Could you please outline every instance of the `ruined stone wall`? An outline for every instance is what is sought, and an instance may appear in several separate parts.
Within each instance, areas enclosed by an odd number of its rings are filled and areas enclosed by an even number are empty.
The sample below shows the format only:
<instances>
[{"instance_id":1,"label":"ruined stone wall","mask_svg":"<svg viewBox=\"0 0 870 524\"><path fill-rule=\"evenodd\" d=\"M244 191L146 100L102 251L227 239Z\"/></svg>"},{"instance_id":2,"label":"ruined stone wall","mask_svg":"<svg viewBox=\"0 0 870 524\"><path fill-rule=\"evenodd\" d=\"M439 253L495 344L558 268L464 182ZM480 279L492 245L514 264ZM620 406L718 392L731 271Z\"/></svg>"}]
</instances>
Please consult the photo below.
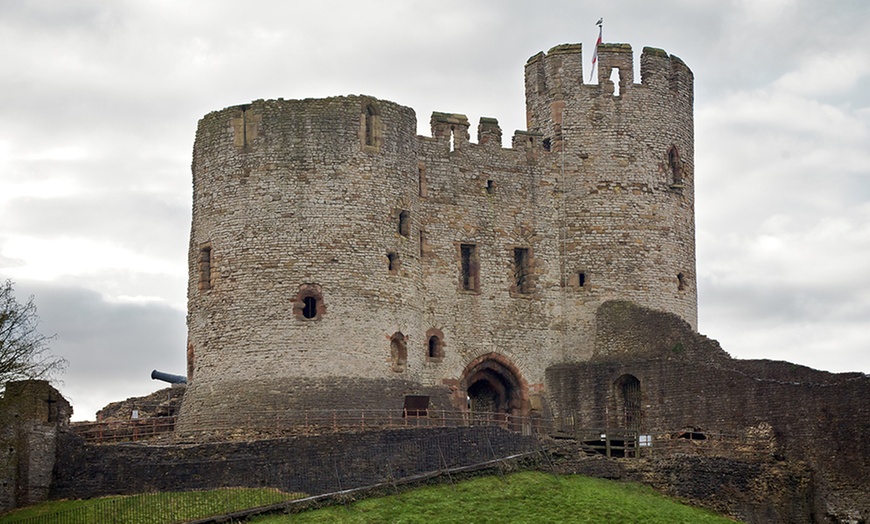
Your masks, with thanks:
<instances>
[{"instance_id":1,"label":"ruined stone wall","mask_svg":"<svg viewBox=\"0 0 870 524\"><path fill-rule=\"evenodd\" d=\"M632 83L630 46L601 47L603 65L619 64L626 72L616 97L610 84L584 85L579 46L561 46L532 58L526 66L529 132L516 132L510 148L502 148L502 133L495 118L482 118L473 143L466 116L447 113L432 114L432 137L415 137L416 117L412 109L364 96L300 100L261 100L211 113L200 121L193 153L194 200L189 261L189 385L178 426L181 433L231 423L234 410L401 408L404 395L430 395L433 409L468 409L469 389L485 389L492 409L520 414L546 412L545 369L561 362L586 360L594 354L595 308L606 299L622 298L677 314L694 326L696 316L692 166L692 74L679 60L658 50L644 50L642 84Z\"/></svg>"},{"instance_id":2,"label":"ruined stone wall","mask_svg":"<svg viewBox=\"0 0 870 524\"><path fill-rule=\"evenodd\" d=\"M553 469L560 474L574 474L643 483L666 495L691 504L708 508L746 523L771 524L816 523L811 469L804 464L796 462L744 460L718 456L690 456L679 454L661 454L655 451L640 459L608 459L601 456L589 456L578 450L571 450L572 443L568 441L563 448L552 452Z\"/></svg>"},{"instance_id":3,"label":"ruined stone wall","mask_svg":"<svg viewBox=\"0 0 870 524\"><path fill-rule=\"evenodd\" d=\"M870 409L865 400L870 394L870 377L860 373L828 373L785 362L730 359L715 342L693 332L684 321L674 316L619 302L602 305L597 316L598 352L589 362L555 366L547 371L547 387L559 405L553 407L562 420L572 420L580 427L625 428L619 388L620 378L629 375L639 380L641 391L640 431L652 434L689 430L701 433L743 435L769 425L773 440L767 459L807 463L814 472L815 513L820 521L857 515L866 520L870 515L870 449L863 443L870 432Z\"/></svg>"},{"instance_id":4,"label":"ruined stone wall","mask_svg":"<svg viewBox=\"0 0 870 524\"><path fill-rule=\"evenodd\" d=\"M44 501L48 498L58 447L58 436L61 430L68 426L72 410L70 404L45 380L25 380L6 383L4 395L0 398L0 483L0 513L22 506Z\"/></svg>"}]
</instances>

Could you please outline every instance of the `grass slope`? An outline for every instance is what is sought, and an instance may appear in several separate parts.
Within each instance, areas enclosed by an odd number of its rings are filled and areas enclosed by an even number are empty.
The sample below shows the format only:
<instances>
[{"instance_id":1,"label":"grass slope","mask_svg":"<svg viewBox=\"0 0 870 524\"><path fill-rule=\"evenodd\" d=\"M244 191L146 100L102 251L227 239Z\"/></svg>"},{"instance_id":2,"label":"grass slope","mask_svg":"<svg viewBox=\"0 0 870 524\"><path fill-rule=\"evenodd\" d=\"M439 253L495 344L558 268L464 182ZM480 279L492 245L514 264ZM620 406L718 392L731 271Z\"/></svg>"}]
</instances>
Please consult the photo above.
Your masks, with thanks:
<instances>
[{"instance_id":1,"label":"grass slope","mask_svg":"<svg viewBox=\"0 0 870 524\"><path fill-rule=\"evenodd\" d=\"M25 508L0 516L0 524L12 523L31 518L39 518L35 522L61 522L69 524L92 524L96 522L111 522L129 524L178 523L286 501L301 497L301 494L290 494L271 489L256 489L233 488L207 491L153 493L129 496L120 496L86 500L52 501Z\"/></svg>"},{"instance_id":2,"label":"grass slope","mask_svg":"<svg viewBox=\"0 0 870 524\"><path fill-rule=\"evenodd\" d=\"M259 524L300 523L511 523L571 523L718 524L731 523L735 521L701 509L686 506L665 497L645 486L578 476L556 476L538 472L524 472L502 477L484 477L461 482L453 486L448 484L420 488L388 497L362 500L345 506L330 507L292 515L278 515L261 517L250 521Z\"/></svg>"}]
</instances>

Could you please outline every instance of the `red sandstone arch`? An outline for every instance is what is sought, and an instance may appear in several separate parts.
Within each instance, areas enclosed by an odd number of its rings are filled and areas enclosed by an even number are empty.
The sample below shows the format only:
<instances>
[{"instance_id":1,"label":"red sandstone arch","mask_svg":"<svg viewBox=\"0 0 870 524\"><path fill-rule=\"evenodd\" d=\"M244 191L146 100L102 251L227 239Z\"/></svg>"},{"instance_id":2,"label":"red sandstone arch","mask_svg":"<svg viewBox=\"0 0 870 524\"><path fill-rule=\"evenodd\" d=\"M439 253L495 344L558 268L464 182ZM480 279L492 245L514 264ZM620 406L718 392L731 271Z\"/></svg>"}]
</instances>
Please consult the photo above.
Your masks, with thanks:
<instances>
[{"instance_id":1,"label":"red sandstone arch","mask_svg":"<svg viewBox=\"0 0 870 524\"><path fill-rule=\"evenodd\" d=\"M500 414L518 416L527 416L529 412L528 385L517 368L506 356L493 352L477 357L467 365L460 378L459 391L462 397L459 408L464 411L475 411L475 403L480 403L483 411L490 411Z\"/></svg>"}]
</instances>

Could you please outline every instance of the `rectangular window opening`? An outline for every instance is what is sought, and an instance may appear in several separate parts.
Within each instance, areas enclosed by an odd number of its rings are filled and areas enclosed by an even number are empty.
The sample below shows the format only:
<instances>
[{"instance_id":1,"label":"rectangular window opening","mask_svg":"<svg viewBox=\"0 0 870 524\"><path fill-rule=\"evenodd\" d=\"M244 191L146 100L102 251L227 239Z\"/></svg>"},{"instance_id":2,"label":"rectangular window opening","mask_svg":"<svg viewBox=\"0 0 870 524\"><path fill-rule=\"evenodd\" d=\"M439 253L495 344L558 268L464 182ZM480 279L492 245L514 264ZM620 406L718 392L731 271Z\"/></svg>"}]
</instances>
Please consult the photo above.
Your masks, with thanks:
<instances>
[{"instance_id":1,"label":"rectangular window opening","mask_svg":"<svg viewBox=\"0 0 870 524\"><path fill-rule=\"evenodd\" d=\"M201 248L199 256L199 290L207 290L211 288L211 246L206 246Z\"/></svg>"},{"instance_id":2,"label":"rectangular window opening","mask_svg":"<svg viewBox=\"0 0 870 524\"><path fill-rule=\"evenodd\" d=\"M427 248L426 239L426 234L424 230L420 228L419 233L419 253L421 259L425 257L426 252Z\"/></svg>"},{"instance_id":3,"label":"rectangular window opening","mask_svg":"<svg viewBox=\"0 0 870 524\"><path fill-rule=\"evenodd\" d=\"M530 263L530 254L528 248L514 248L514 272L515 288L516 292L526 294L532 292L531 270Z\"/></svg>"},{"instance_id":4,"label":"rectangular window opening","mask_svg":"<svg viewBox=\"0 0 870 524\"><path fill-rule=\"evenodd\" d=\"M388 266L388 270L390 274L396 274L398 271L400 262L399 257L397 253L392 251L387 252Z\"/></svg>"},{"instance_id":5,"label":"rectangular window opening","mask_svg":"<svg viewBox=\"0 0 870 524\"><path fill-rule=\"evenodd\" d=\"M426 170L425 165L421 164L418 167L418 191L419 197L424 198L428 196L428 190L426 176Z\"/></svg>"},{"instance_id":6,"label":"rectangular window opening","mask_svg":"<svg viewBox=\"0 0 870 524\"><path fill-rule=\"evenodd\" d=\"M477 252L477 246L473 244L461 244L460 248L461 260L461 289L468 291L479 291L479 264Z\"/></svg>"}]
</instances>

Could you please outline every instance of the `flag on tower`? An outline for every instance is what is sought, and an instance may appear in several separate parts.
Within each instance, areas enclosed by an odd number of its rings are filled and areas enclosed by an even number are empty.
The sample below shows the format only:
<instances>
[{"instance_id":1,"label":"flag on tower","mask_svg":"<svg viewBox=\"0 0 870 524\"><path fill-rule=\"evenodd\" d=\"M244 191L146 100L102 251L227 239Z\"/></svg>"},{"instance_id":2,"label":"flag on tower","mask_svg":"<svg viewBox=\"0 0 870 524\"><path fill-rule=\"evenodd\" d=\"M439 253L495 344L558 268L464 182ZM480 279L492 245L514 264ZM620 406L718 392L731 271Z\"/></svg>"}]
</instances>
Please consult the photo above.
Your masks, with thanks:
<instances>
[{"instance_id":1,"label":"flag on tower","mask_svg":"<svg viewBox=\"0 0 870 524\"><path fill-rule=\"evenodd\" d=\"M592 67L590 73L590 77L589 81L591 82L592 76L595 72L595 67L597 63L597 47L601 44L602 40L603 26L603 17L596 22L596 24L599 28L599 34L593 52L592 63Z\"/></svg>"}]
</instances>

